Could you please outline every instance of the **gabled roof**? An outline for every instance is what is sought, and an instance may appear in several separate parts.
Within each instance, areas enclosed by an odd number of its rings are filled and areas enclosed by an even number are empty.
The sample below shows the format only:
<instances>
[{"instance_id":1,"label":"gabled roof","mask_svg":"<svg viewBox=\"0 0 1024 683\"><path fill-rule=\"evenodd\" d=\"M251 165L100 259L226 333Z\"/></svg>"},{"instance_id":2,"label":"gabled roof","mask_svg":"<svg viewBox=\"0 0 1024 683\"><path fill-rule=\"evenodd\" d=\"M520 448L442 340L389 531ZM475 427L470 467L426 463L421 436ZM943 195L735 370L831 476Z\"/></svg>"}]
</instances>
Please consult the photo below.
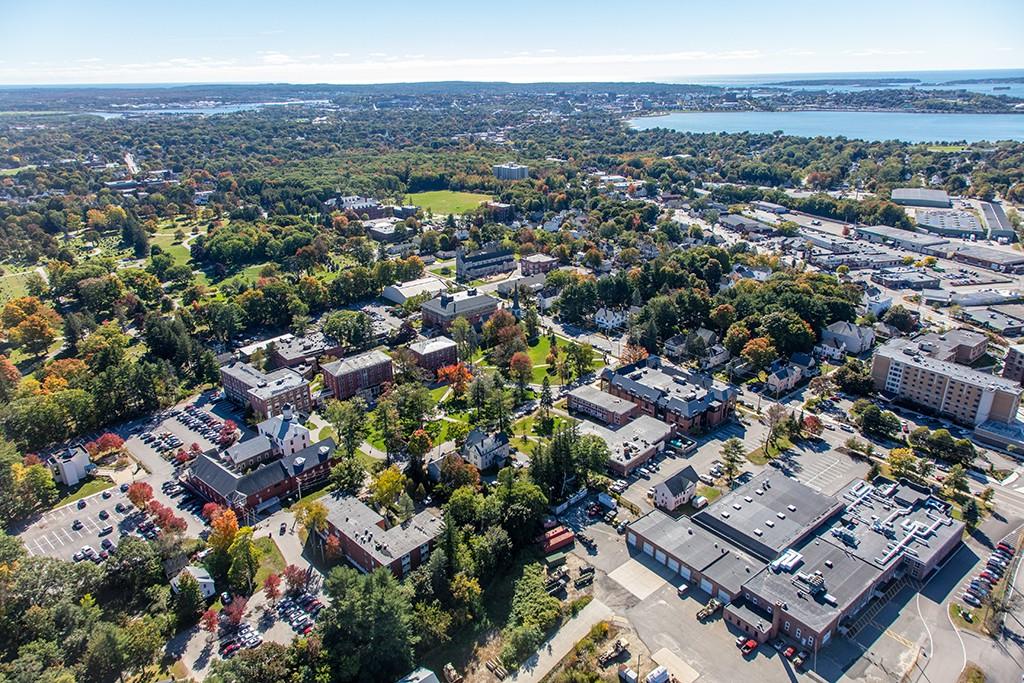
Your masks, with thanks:
<instances>
[{"instance_id":1,"label":"gabled roof","mask_svg":"<svg viewBox=\"0 0 1024 683\"><path fill-rule=\"evenodd\" d=\"M662 485L666 487L673 496L677 496L682 494L689 488L691 484L695 485L699 480L699 476L692 466L688 466L665 480Z\"/></svg>"}]
</instances>

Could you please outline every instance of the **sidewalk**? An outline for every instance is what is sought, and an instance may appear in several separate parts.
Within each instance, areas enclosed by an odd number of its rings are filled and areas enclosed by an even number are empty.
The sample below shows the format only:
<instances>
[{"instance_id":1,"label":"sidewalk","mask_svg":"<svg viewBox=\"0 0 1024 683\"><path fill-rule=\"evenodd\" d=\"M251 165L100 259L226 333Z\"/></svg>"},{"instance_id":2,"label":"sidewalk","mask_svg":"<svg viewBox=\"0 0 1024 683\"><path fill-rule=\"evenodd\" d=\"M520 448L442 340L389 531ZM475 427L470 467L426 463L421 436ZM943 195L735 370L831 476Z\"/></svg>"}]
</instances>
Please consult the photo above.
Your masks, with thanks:
<instances>
[{"instance_id":1,"label":"sidewalk","mask_svg":"<svg viewBox=\"0 0 1024 683\"><path fill-rule=\"evenodd\" d=\"M605 604L597 600L592 600L581 612L564 624L552 638L542 644L537 654L532 657L517 671L511 674L507 681L515 683L538 683L569 653L578 641L585 637L591 628L600 621L610 618L613 613Z\"/></svg>"}]
</instances>

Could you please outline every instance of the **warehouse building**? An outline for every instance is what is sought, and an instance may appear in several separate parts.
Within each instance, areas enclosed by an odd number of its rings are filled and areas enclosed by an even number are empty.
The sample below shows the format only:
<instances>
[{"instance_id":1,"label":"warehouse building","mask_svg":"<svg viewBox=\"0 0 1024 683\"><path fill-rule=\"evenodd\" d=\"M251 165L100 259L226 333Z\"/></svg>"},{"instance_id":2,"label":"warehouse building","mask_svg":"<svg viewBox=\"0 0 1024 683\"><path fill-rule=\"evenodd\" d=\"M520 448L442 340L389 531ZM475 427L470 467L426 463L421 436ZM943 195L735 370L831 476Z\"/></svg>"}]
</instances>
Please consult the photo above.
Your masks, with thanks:
<instances>
[{"instance_id":1,"label":"warehouse building","mask_svg":"<svg viewBox=\"0 0 1024 683\"><path fill-rule=\"evenodd\" d=\"M976 266L982 267L999 272L1018 273L1024 272L1024 254L1007 250L989 248L972 244L966 244L956 248L950 257L954 260Z\"/></svg>"},{"instance_id":2,"label":"warehouse building","mask_svg":"<svg viewBox=\"0 0 1024 683\"><path fill-rule=\"evenodd\" d=\"M891 197L892 201L897 204L907 206L913 206L933 208L950 208L952 203L946 191L940 190L917 188L897 188L892 190Z\"/></svg>"},{"instance_id":3,"label":"warehouse building","mask_svg":"<svg viewBox=\"0 0 1024 683\"><path fill-rule=\"evenodd\" d=\"M986 236L987 231L976 216L970 212L955 210L918 210L916 214L916 221L918 226L930 232L945 236L982 239Z\"/></svg>"},{"instance_id":4,"label":"warehouse building","mask_svg":"<svg viewBox=\"0 0 1024 683\"><path fill-rule=\"evenodd\" d=\"M902 249L918 253L936 254L949 244L947 240L934 236L884 225L882 226L860 226L855 229L855 234L858 238L874 243L885 244Z\"/></svg>"}]
</instances>

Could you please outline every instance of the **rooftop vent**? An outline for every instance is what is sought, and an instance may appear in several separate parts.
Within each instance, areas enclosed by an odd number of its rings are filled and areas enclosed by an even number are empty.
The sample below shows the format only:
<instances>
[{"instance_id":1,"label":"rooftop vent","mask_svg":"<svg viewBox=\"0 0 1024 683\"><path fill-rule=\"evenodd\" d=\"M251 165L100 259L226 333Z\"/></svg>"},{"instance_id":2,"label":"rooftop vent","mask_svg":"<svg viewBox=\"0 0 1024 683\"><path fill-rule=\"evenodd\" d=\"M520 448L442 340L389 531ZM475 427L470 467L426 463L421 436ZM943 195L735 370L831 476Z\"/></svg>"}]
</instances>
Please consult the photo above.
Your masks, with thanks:
<instances>
[{"instance_id":1,"label":"rooftop vent","mask_svg":"<svg viewBox=\"0 0 1024 683\"><path fill-rule=\"evenodd\" d=\"M754 530L754 534L759 537L763 535L763 531L759 528L755 528Z\"/></svg>"},{"instance_id":2,"label":"rooftop vent","mask_svg":"<svg viewBox=\"0 0 1024 683\"><path fill-rule=\"evenodd\" d=\"M728 518L730 517L730 513L727 511L722 511L721 516L724 518Z\"/></svg>"},{"instance_id":3,"label":"rooftop vent","mask_svg":"<svg viewBox=\"0 0 1024 683\"><path fill-rule=\"evenodd\" d=\"M765 523L765 525L771 528L773 528L775 526L775 522L771 520L766 520Z\"/></svg>"},{"instance_id":4,"label":"rooftop vent","mask_svg":"<svg viewBox=\"0 0 1024 683\"><path fill-rule=\"evenodd\" d=\"M786 519L786 515L784 513L780 512L776 514L778 518L783 520Z\"/></svg>"},{"instance_id":5,"label":"rooftop vent","mask_svg":"<svg viewBox=\"0 0 1024 683\"><path fill-rule=\"evenodd\" d=\"M792 505L788 505L787 508L789 511L794 512L796 511L796 507L795 506L791 504Z\"/></svg>"}]
</instances>

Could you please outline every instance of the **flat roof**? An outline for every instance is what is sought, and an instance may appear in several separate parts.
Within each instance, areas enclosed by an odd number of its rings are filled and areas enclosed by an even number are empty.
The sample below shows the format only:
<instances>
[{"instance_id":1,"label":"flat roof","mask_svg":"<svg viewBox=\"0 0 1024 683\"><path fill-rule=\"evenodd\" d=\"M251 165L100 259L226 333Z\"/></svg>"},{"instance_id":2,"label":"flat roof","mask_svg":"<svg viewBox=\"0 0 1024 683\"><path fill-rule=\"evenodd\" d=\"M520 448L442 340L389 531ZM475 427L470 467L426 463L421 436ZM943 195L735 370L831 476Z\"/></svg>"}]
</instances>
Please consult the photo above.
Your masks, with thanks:
<instances>
[{"instance_id":1,"label":"flat roof","mask_svg":"<svg viewBox=\"0 0 1024 683\"><path fill-rule=\"evenodd\" d=\"M970 244L958 246L954 251L954 255L963 255L967 257L996 264L1007 266L1024 264L1024 254Z\"/></svg>"},{"instance_id":2,"label":"flat roof","mask_svg":"<svg viewBox=\"0 0 1024 683\"><path fill-rule=\"evenodd\" d=\"M420 355L426 355L439 352L457 346L454 341L444 336L440 336L434 338L418 341L409 345L409 349Z\"/></svg>"},{"instance_id":3,"label":"flat roof","mask_svg":"<svg viewBox=\"0 0 1024 683\"><path fill-rule=\"evenodd\" d=\"M895 338L890 340L875 350L876 355L943 375L975 386L999 389L1019 395L1021 391L1021 384L1010 380L978 371L957 363L933 358L920 349L918 340Z\"/></svg>"},{"instance_id":4,"label":"flat roof","mask_svg":"<svg viewBox=\"0 0 1024 683\"><path fill-rule=\"evenodd\" d=\"M666 423L648 415L642 415L616 429L612 429L588 420L580 421L580 432L594 434L605 440L611 452L611 459L625 465L637 457L645 453L670 437L672 433L671 427Z\"/></svg>"},{"instance_id":5,"label":"flat roof","mask_svg":"<svg viewBox=\"0 0 1024 683\"><path fill-rule=\"evenodd\" d=\"M915 232L890 226L880 225L875 226L860 226L856 228L856 232L862 233L920 246L936 246L948 242L944 238Z\"/></svg>"},{"instance_id":6,"label":"flat roof","mask_svg":"<svg viewBox=\"0 0 1024 683\"><path fill-rule=\"evenodd\" d=\"M853 605L874 586L882 570L832 544L815 537L792 550L800 556L792 570L787 570L790 564L770 565L746 583L745 588L763 600L781 604L784 613L792 614L794 618L819 632L826 628L843 612Z\"/></svg>"},{"instance_id":7,"label":"flat roof","mask_svg":"<svg viewBox=\"0 0 1024 683\"><path fill-rule=\"evenodd\" d=\"M754 557L737 546L694 523L690 518L682 517L677 520L659 510L654 510L630 524L629 528L656 544L691 568L701 573L733 594L738 593L744 583L766 567L766 562Z\"/></svg>"},{"instance_id":8,"label":"flat roof","mask_svg":"<svg viewBox=\"0 0 1024 683\"><path fill-rule=\"evenodd\" d=\"M891 193L891 198L894 202L905 201L918 201L941 202L946 204L950 204L950 199L947 193L943 190L919 188L894 188Z\"/></svg>"},{"instance_id":9,"label":"flat roof","mask_svg":"<svg viewBox=\"0 0 1024 683\"><path fill-rule=\"evenodd\" d=\"M917 210L916 219L917 224L930 229L943 230L952 230L976 233L984 233L985 231L978 218L973 214L965 211L948 209L931 209L927 210Z\"/></svg>"},{"instance_id":10,"label":"flat roof","mask_svg":"<svg viewBox=\"0 0 1024 683\"><path fill-rule=\"evenodd\" d=\"M443 527L443 519L428 510L420 512L405 522L385 530L381 525L385 523L383 517L357 498L350 496L329 495L320 499L328 510L328 522L359 546L369 555L382 565L388 565L437 537Z\"/></svg>"},{"instance_id":11,"label":"flat roof","mask_svg":"<svg viewBox=\"0 0 1024 683\"><path fill-rule=\"evenodd\" d=\"M379 365L392 362L391 357L377 349L367 352L328 363L321 367L326 371L336 377Z\"/></svg>"},{"instance_id":12,"label":"flat roof","mask_svg":"<svg viewBox=\"0 0 1024 683\"><path fill-rule=\"evenodd\" d=\"M572 390L569 395L613 413L622 414L632 411L636 406L632 402L612 395L598 389L591 385L584 385Z\"/></svg>"},{"instance_id":13,"label":"flat roof","mask_svg":"<svg viewBox=\"0 0 1024 683\"><path fill-rule=\"evenodd\" d=\"M841 509L842 505L836 498L825 495L773 469L769 469L752 478L748 483L728 493L694 516L694 521L725 536L749 551L771 560L805 534Z\"/></svg>"},{"instance_id":14,"label":"flat roof","mask_svg":"<svg viewBox=\"0 0 1024 683\"><path fill-rule=\"evenodd\" d=\"M268 399L280 393L308 384L307 380L290 368L282 368L264 376L263 381L256 386L249 389L249 394L264 399Z\"/></svg>"}]
</instances>

